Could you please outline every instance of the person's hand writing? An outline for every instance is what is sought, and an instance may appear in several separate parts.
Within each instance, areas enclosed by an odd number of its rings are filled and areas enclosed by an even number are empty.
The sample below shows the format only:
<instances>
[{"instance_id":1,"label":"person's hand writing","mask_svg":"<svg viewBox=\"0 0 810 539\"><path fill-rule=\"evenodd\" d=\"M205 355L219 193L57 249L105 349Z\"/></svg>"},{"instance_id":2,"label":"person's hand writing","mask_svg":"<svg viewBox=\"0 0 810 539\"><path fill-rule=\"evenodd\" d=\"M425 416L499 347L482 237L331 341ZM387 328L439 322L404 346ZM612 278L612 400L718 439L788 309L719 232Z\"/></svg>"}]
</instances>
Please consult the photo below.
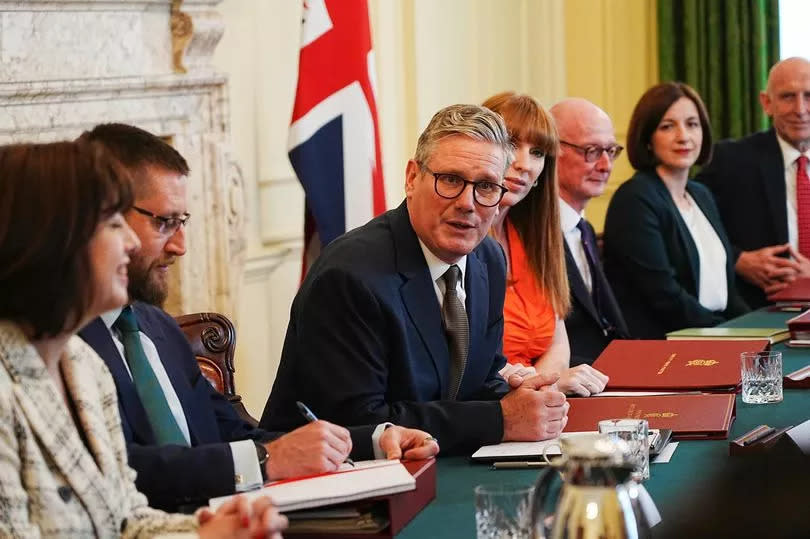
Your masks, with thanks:
<instances>
[{"instance_id":1,"label":"person's hand writing","mask_svg":"<svg viewBox=\"0 0 810 539\"><path fill-rule=\"evenodd\" d=\"M236 496L222 505L214 512L207 508L201 509L197 514L199 525L198 535L201 539L228 538L251 538L258 537L274 539L280 539L282 530L286 528L288 524L287 518L277 512L270 499L265 496L260 496L251 503L243 496Z\"/></svg>"},{"instance_id":2,"label":"person's hand writing","mask_svg":"<svg viewBox=\"0 0 810 539\"><path fill-rule=\"evenodd\" d=\"M766 291L770 289L774 292L784 287L786 282L793 280L800 270L800 264L795 260L778 255L790 252L790 244L783 245L771 246L752 251L743 251L738 258L735 267L735 271L754 284Z\"/></svg>"},{"instance_id":3,"label":"person's hand writing","mask_svg":"<svg viewBox=\"0 0 810 539\"><path fill-rule=\"evenodd\" d=\"M535 368L531 366L525 366L519 363L515 364L508 363L498 372L508 383L511 389L514 389L520 386L526 378L537 374Z\"/></svg>"},{"instance_id":4,"label":"person's hand writing","mask_svg":"<svg viewBox=\"0 0 810 539\"><path fill-rule=\"evenodd\" d=\"M586 364L582 364L568 369L563 372L557 384L558 389L566 394L578 395L586 397L603 391L609 379L606 375Z\"/></svg>"},{"instance_id":5,"label":"person's hand writing","mask_svg":"<svg viewBox=\"0 0 810 539\"><path fill-rule=\"evenodd\" d=\"M512 391L502 398L500 402L502 409L504 428L503 441L536 441L557 437L567 424L567 413L569 405L564 394L556 389L555 384L560 376L556 374L547 375L539 374L526 379L520 387Z\"/></svg>"},{"instance_id":6,"label":"person's hand writing","mask_svg":"<svg viewBox=\"0 0 810 539\"><path fill-rule=\"evenodd\" d=\"M269 456L267 463L267 477L271 480L322 473L336 470L343 463L350 453L352 448L351 436L347 429L325 421L318 420L294 430L266 445Z\"/></svg>"},{"instance_id":7,"label":"person's hand writing","mask_svg":"<svg viewBox=\"0 0 810 539\"><path fill-rule=\"evenodd\" d=\"M438 441L425 431L397 426L393 426L386 428L379 440L380 447L385 454L387 459L399 459L404 458L410 460L416 460L429 458L435 456L439 451L439 446Z\"/></svg>"}]
</instances>

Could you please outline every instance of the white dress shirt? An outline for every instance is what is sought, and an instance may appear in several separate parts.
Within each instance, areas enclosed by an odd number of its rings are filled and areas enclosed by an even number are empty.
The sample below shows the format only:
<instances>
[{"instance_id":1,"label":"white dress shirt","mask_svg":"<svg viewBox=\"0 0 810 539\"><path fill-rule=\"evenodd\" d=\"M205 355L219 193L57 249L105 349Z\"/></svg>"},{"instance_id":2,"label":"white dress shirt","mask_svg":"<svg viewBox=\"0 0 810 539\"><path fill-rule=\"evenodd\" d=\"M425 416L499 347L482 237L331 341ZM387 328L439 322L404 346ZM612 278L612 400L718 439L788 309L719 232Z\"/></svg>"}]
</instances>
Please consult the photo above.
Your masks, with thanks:
<instances>
[{"instance_id":1,"label":"white dress shirt","mask_svg":"<svg viewBox=\"0 0 810 539\"><path fill-rule=\"evenodd\" d=\"M690 206L686 209L678 208L681 215L685 222L697 249L699 258L699 269L698 300L703 307L712 311L722 311L726 309L728 298L728 286L726 270L727 255L723 244L714 228L690 195L685 193Z\"/></svg>"},{"instance_id":2,"label":"white dress shirt","mask_svg":"<svg viewBox=\"0 0 810 539\"><path fill-rule=\"evenodd\" d=\"M441 260L427 248L421 240L418 241L423 253L434 285L434 289L437 295L440 309L443 305L444 292L446 287L443 276L451 265ZM457 285L457 291L459 299L466 310L466 294L464 286L466 271L466 263L467 257L466 255L454 264L459 267L461 273L459 281Z\"/></svg>"},{"instance_id":3,"label":"white dress shirt","mask_svg":"<svg viewBox=\"0 0 810 539\"><path fill-rule=\"evenodd\" d=\"M788 235L789 242L798 252L798 228L797 205L797 195L796 182L798 167L796 161L801 154L794 146L783 140L777 133L777 140L781 150L784 164L784 174L786 190L786 200ZM810 149L803 154L810 159Z\"/></svg>"},{"instance_id":4,"label":"white dress shirt","mask_svg":"<svg viewBox=\"0 0 810 539\"><path fill-rule=\"evenodd\" d=\"M240 492L254 488L262 485L262 476L254 442L250 440L243 440L229 443L232 455L235 476L234 483L235 491ZM154 372L172 413L187 442L191 445L188 423L180 402L158 353L155 344L142 330L139 334L142 346L147 359ZM124 347L118 331L112 327L123 309L116 309L100 316L110 332L113 341L120 355L127 372L132 376L125 358Z\"/></svg>"},{"instance_id":5,"label":"white dress shirt","mask_svg":"<svg viewBox=\"0 0 810 539\"><path fill-rule=\"evenodd\" d=\"M592 278L580 231L577 225L584 216L571 207L571 206L561 198L559 200L561 228L566 242L581 276L589 293L592 293Z\"/></svg>"}]
</instances>

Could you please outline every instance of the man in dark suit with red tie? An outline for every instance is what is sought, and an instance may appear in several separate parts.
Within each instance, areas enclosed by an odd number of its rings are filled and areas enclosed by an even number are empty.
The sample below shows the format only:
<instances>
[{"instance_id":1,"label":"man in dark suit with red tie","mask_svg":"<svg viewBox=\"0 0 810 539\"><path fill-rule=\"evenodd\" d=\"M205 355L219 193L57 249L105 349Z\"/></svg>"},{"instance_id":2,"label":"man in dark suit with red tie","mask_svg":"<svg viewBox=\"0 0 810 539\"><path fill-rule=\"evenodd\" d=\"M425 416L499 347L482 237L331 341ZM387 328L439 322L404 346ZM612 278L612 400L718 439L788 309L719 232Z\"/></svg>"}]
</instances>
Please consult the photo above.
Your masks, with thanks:
<instances>
[{"instance_id":1,"label":"man in dark suit with red tie","mask_svg":"<svg viewBox=\"0 0 810 539\"><path fill-rule=\"evenodd\" d=\"M612 122L605 112L589 101L579 98L570 98L555 104L550 110L559 132L561 145L557 163L559 188L561 225L564 239L566 266L571 291L572 307L565 321L571 352L570 365L591 364L613 338L629 338L627 327L610 285L603 272L593 227L584 217L584 210L590 199L603 193L614 163L623 148L617 144Z\"/></svg>"},{"instance_id":2,"label":"man in dark suit with red tie","mask_svg":"<svg viewBox=\"0 0 810 539\"><path fill-rule=\"evenodd\" d=\"M810 277L810 181L808 177L808 161L810 157L810 62L803 58L789 58L774 65L769 74L767 88L760 93L760 101L765 113L773 119L773 128L735 141L722 141L714 146L712 160L695 179L709 186L715 198L724 225L737 257L735 267L738 277L738 289L751 308L767 305L766 295L779 291L797 277Z\"/></svg>"}]
</instances>

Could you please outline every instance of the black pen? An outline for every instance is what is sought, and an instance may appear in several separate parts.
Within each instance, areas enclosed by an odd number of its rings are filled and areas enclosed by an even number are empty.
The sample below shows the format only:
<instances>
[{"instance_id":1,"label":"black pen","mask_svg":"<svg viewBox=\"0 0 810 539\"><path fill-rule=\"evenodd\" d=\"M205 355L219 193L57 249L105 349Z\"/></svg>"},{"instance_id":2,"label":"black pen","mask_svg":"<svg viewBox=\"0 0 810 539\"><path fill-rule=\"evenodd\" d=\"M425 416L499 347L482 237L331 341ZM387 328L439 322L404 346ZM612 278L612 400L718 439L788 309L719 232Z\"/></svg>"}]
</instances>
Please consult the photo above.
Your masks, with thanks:
<instances>
[{"instance_id":1,"label":"black pen","mask_svg":"<svg viewBox=\"0 0 810 539\"><path fill-rule=\"evenodd\" d=\"M519 469L536 468L548 466L549 463L542 461L497 461L492 463L492 469Z\"/></svg>"},{"instance_id":2,"label":"black pen","mask_svg":"<svg viewBox=\"0 0 810 539\"><path fill-rule=\"evenodd\" d=\"M310 423L317 421L319 420L314 414L305 404L300 401L296 401L296 404L301 415ZM355 468L355 464L352 459L347 457L344 462Z\"/></svg>"}]
</instances>

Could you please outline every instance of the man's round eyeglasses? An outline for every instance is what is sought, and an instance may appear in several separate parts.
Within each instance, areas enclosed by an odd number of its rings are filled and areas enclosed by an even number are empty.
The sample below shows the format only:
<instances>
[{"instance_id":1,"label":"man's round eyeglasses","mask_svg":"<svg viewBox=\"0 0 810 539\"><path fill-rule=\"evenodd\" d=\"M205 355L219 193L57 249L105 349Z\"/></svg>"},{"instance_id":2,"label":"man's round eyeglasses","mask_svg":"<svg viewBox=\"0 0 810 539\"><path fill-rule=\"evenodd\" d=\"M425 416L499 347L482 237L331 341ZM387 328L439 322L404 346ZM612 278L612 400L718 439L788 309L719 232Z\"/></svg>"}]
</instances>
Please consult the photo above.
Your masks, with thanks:
<instances>
[{"instance_id":1,"label":"man's round eyeglasses","mask_svg":"<svg viewBox=\"0 0 810 539\"><path fill-rule=\"evenodd\" d=\"M611 162L618 158L624 148L621 145L615 144L607 146L590 145L580 146L566 141L560 140L560 143L575 149L584 156L584 160L589 163L595 162L600 159L603 152L606 153Z\"/></svg>"},{"instance_id":2,"label":"man's round eyeglasses","mask_svg":"<svg viewBox=\"0 0 810 539\"><path fill-rule=\"evenodd\" d=\"M506 192L508 192L507 188L494 182L486 180L470 181L458 175L449 173L437 173L430 170L427 166L422 164L421 167L430 174L434 176L434 184L435 192L443 198L450 199L456 198L462 194L468 184L473 186L473 197L476 203L485 207L492 207L498 205Z\"/></svg>"},{"instance_id":3,"label":"man's round eyeglasses","mask_svg":"<svg viewBox=\"0 0 810 539\"><path fill-rule=\"evenodd\" d=\"M181 227L186 225L190 217L190 213L186 213L181 216L162 216L133 205L132 208L139 213L151 218L151 221L155 229L159 234L169 236L173 235Z\"/></svg>"}]
</instances>

